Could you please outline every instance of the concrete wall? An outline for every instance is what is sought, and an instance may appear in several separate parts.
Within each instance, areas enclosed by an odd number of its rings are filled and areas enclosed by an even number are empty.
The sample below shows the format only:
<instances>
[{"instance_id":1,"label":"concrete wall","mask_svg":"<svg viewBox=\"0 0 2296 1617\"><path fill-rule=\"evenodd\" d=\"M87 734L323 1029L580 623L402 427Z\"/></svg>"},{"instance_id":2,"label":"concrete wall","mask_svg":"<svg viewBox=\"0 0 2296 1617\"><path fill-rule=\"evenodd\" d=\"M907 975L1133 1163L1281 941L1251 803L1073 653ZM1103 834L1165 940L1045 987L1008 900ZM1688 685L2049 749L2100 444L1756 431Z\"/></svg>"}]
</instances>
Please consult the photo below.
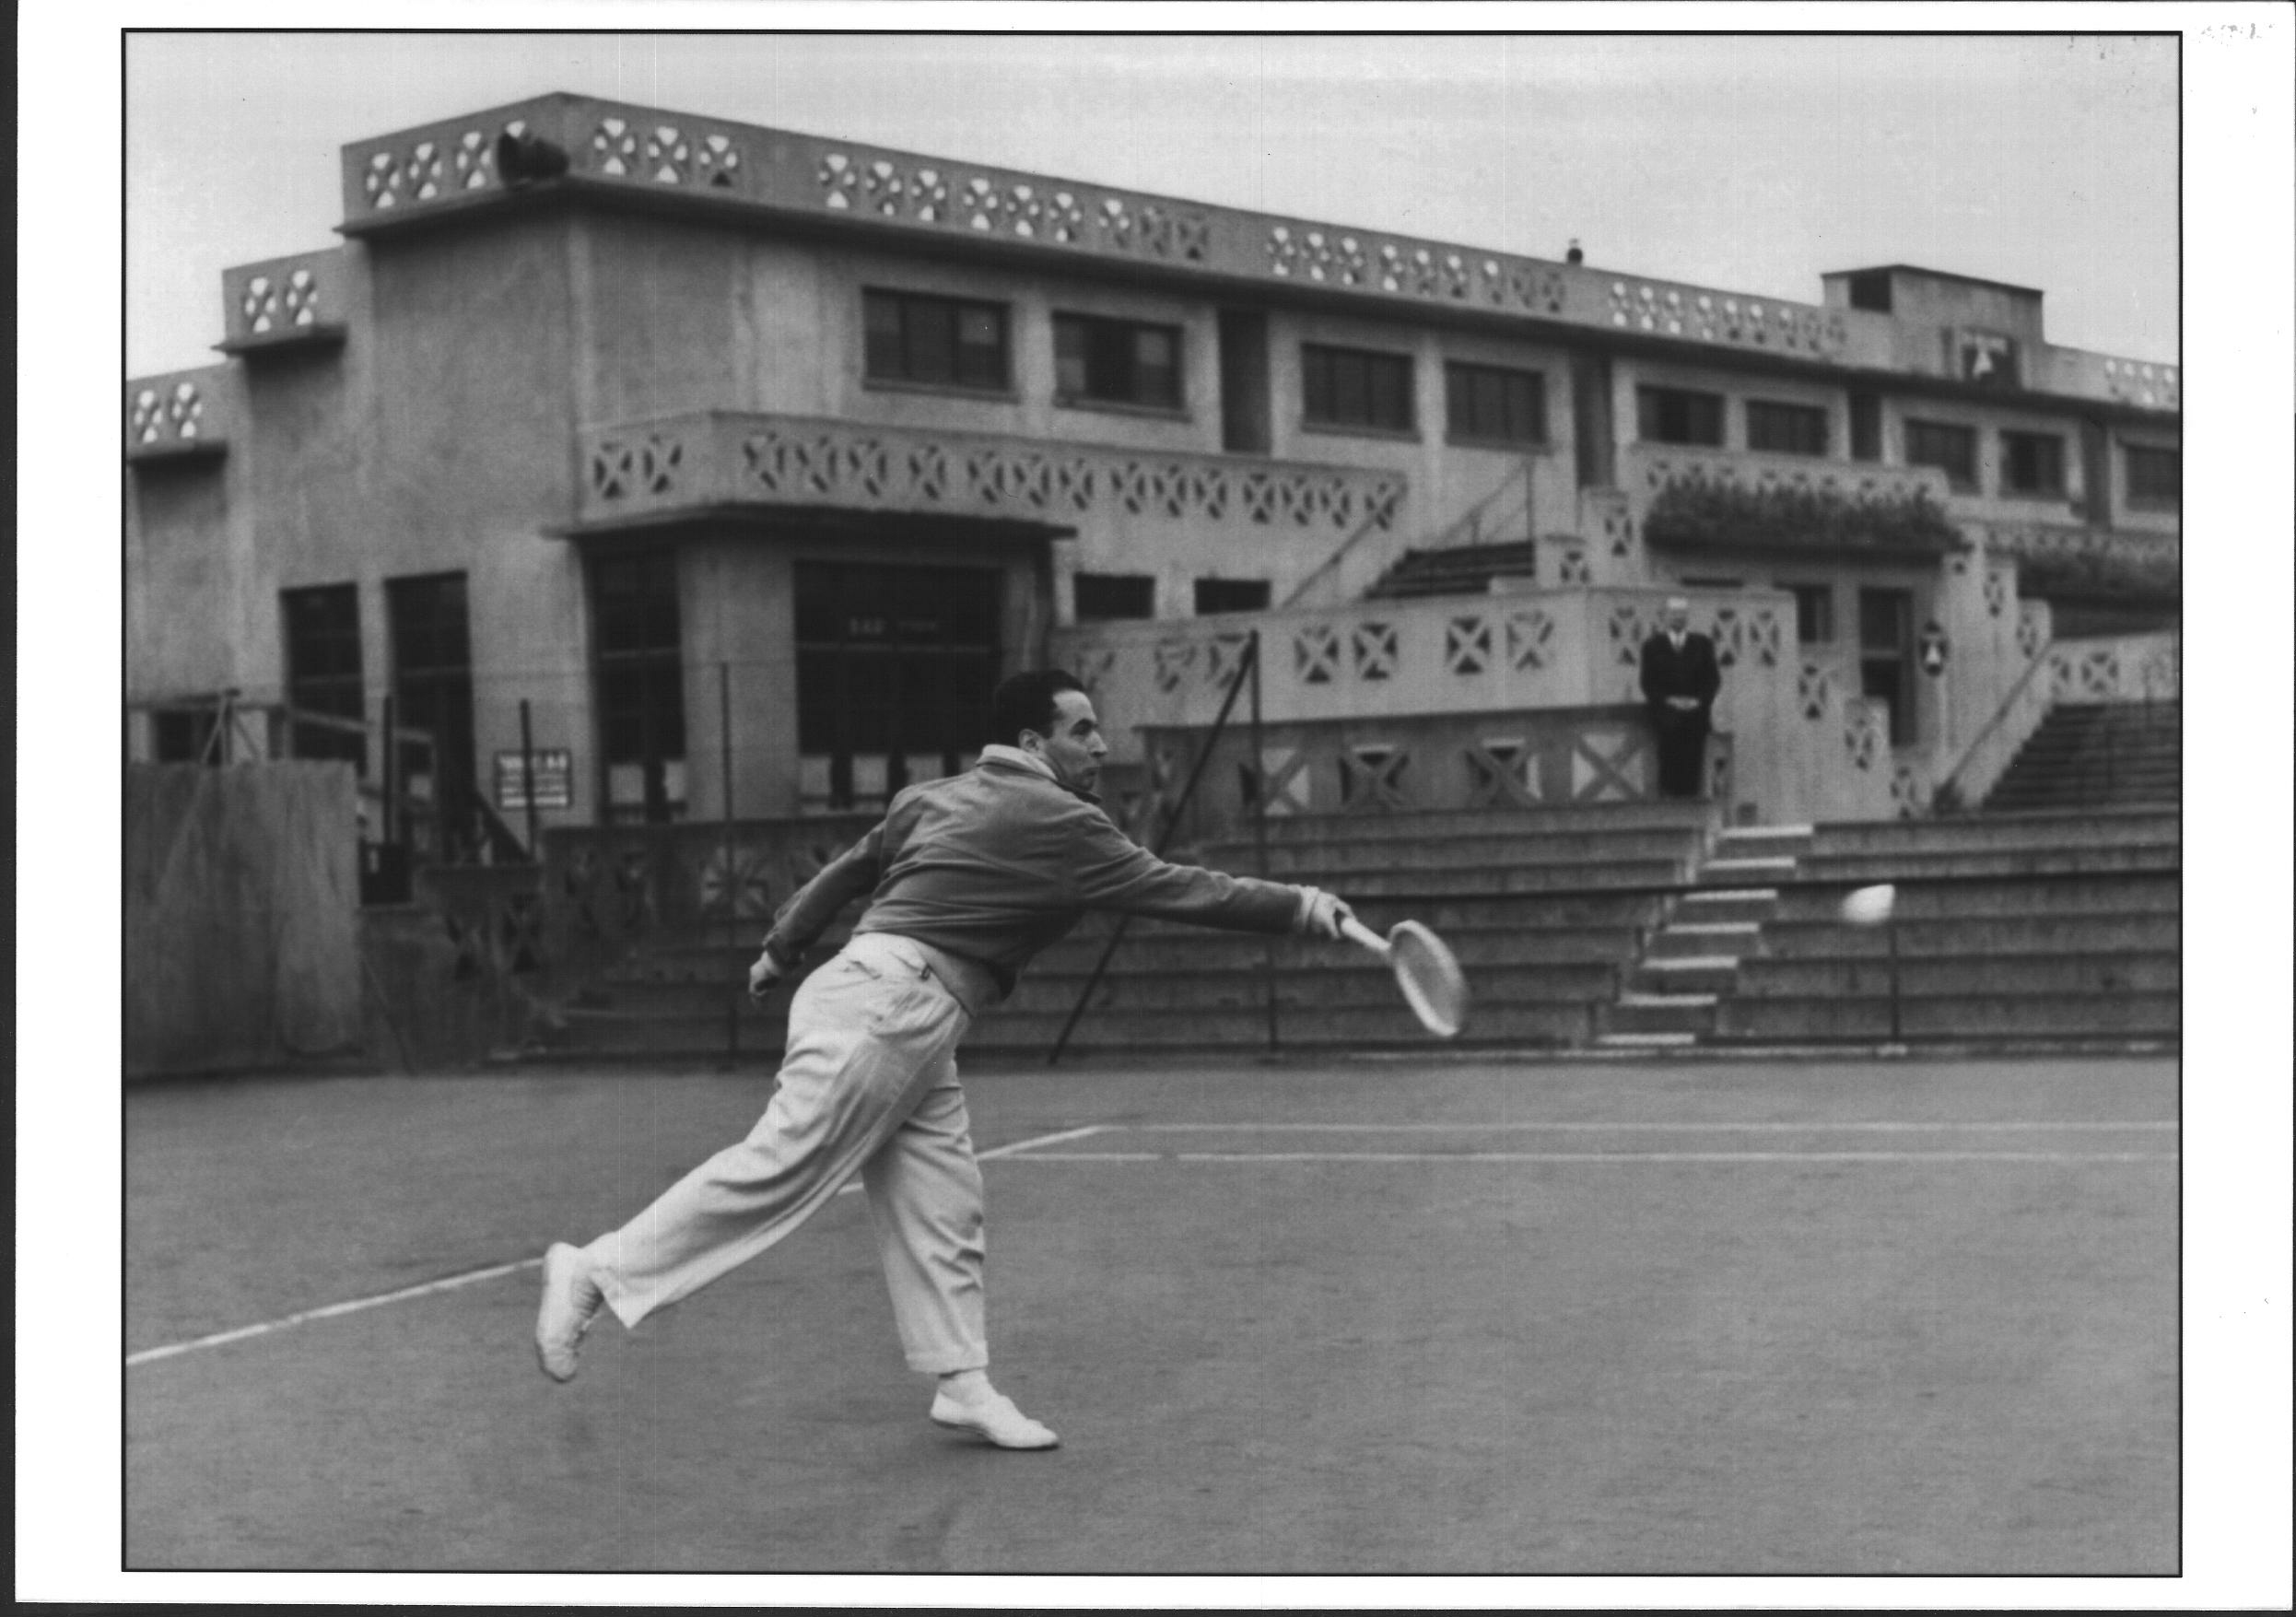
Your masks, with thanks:
<instances>
[{"instance_id":1,"label":"concrete wall","mask_svg":"<svg viewBox=\"0 0 2296 1617\"><path fill-rule=\"evenodd\" d=\"M355 1049L362 1035L354 783L347 765L287 762L219 768L193 766L129 766L123 782L123 1066L129 1076L267 1067Z\"/></svg>"}]
</instances>

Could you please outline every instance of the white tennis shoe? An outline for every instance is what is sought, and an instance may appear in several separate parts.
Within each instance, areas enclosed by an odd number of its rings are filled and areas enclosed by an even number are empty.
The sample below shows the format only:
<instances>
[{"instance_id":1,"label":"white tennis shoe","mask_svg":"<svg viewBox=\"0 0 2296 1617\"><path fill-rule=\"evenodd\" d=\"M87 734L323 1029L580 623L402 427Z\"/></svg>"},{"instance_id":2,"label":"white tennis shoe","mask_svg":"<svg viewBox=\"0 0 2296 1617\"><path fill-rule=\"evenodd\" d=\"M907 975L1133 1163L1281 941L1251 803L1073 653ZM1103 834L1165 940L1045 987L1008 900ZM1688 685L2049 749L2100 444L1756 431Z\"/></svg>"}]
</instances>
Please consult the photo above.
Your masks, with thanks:
<instances>
[{"instance_id":1,"label":"white tennis shoe","mask_svg":"<svg viewBox=\"0 0 2296 1617\"><path fill-rule=\"evenodd\" d=\"M548 1248L542 1265L543 1291L535 1331L536 1350L543 1372L558 1382L570 1381L576 1374L580 1342L605 1301L578 1248L561 1241Z\"/></svg>"},{"instance_id":2,"label":"white tennis shoe","mask_svg":"<svg viewBox=\"0 0 2296 1617\"><path fill-rule=\"evenodd\" d=\"M929 1415L934 1424L952 1429L973 1433L998 1447L1023 1450L1057 1447L1059 1440L1053 1430L1022 1413L1008 1397L992 1391L977 1400L962 1401L943 1391L937 1393Z\"/></svg>"}]
</instances>

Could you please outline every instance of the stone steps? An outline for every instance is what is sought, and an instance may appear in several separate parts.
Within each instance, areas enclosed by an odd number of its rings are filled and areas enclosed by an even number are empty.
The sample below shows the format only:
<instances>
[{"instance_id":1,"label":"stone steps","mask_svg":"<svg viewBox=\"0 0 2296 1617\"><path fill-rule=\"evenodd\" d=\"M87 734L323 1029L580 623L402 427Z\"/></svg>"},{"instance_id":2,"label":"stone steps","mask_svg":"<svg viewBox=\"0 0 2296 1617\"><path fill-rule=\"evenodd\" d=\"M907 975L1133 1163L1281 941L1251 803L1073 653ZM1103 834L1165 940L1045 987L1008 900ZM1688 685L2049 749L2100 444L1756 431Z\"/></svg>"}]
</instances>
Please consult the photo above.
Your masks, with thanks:
<instances>
[{"instance_id":1,"label":"stone steps","mask_svg":"<svg viewBox=\"0 0 2296 1617\"><path fill-rule=\"evenodd\" d=\"M2014 993L1909 997L1899 1002L1898 1037L1910 1040L2177 1038L2181 1026L2181 995L2131 992L2110 994ZM1890 1000L1883 995L1734 998L1717 1006L1713 1041L1771 1044L1838 1040L1880 1041L1892 1037Z\"/></svg>"},{"instance_id":2,"label":"stone steps","mask_svg":"<svg viewBox=\"0 0 2296 1617\"><path fill-rule=\"evenodd\" d=\"M2060 705L2052 709L2021 748L1981 806L1986 816L2039 809L2091 810L2107 803L2173 803L2181 797L2181 705L2173 702L2159 704Z\"/></svg>"},{"instance_id":3,"label":"stone steps","mask_svg":"<svg viewBox=\"0 0 2296 1617\"><path fill-rule=\"evenodd\" d=\"M2020 993L2057 994L2174 993L2181 986L2181 956L2173 952L2077 952L1899 957L1894 975L1902 997ZM1886 956L1848 959L1785 958L1760 956L1742 961L1737 972L1733 997L1739 1003L1757 999L1889 994L1893 971Z\"/></svg>"}]
</instances>

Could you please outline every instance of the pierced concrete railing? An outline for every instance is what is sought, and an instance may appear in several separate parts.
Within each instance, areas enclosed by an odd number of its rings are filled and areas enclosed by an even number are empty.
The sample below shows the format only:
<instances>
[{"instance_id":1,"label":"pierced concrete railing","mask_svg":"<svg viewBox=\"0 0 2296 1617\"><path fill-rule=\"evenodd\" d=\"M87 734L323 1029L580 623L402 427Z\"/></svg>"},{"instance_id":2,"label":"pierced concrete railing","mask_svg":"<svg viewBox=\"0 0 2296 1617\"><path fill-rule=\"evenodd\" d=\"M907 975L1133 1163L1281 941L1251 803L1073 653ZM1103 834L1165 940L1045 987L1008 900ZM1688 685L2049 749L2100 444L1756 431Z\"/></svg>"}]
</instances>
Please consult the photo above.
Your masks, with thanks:
<instances>
[{"instance_id":1,"label":"pierced concrete railing","mask_svg":"<svg viewBox=\"0 0 2296 1617\"><path fill-rule=\"evenodd\" d=\"M871 425L836 419L707 412L587 430L581 435L582 483L579 519L586 526L747 505L911 511L1034 521L1058 526L1142 521L1317 529L1340 536L1397 521L1408 485L1402 475L1300 463L1240 462L1226 458Z\"/></svg>"},{"instance_id":2,"label":"pierced concrete railing","mask_svg":"<svg viewBox=\"0 0 2296 1617\"><path fill-rule=\"evenodd\" d=\"M224 274L225 331L224 351L236 353L300 343L340 341L347 329L348 312L345 302L346 253L336 248L229 268Z\"/></svg>"}]
</instances>

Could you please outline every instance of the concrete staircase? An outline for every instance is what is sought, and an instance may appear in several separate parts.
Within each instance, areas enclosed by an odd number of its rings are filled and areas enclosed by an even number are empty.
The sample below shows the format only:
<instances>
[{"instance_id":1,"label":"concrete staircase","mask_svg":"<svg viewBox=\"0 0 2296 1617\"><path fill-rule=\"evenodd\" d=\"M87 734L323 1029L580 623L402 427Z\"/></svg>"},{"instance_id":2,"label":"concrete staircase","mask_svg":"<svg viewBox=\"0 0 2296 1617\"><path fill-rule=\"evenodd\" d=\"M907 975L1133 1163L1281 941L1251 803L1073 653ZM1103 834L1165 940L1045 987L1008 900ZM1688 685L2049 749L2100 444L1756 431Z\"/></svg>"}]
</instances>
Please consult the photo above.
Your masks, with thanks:
<instances>
[{"instance_id":1,"label":"concrete staircase","mask_svg":"<svg viewBox=\"0 0 2296 1617\"><path fill-rule=\"evenodd\" d=\"M1536 578L1536 545L1529 541L1452 546L1445 548L1408 550L1365 592L1367 599L1412 598L1435 595L1486 594L1494 577Z\"/></svg>"},{"instance_id":2,"label":"concrete staircase","mask_svg":"<svg viewBox=\"0 0 2296 1617\"><path fill-rule=\"evenodd\" d=\"M2181 1029L2179 822L2173 811L2110 808L2087 812L1819 826L1759 936L1715 1008L1709 1043L1805 1044L1830 1041L1997 1041L2175 1040ZM1837 919L1839 897L1855 885L1896 881L1897 906L1892 928L1854 928ZM1895 1021L1892 1025L1892 931L1895 932Z\"/></svg>"},{"instance_id":3,"label":"concrete staircase","mask_svg":"<svg viewBox=\"0 0 2296 1617\"><path fill-rule=\"evenodd\" d=\"M2180 702L2059 705L2051 709L1985 800L1983 807L1987 814L2079 809L2114 805L2175 805L2181 798L2181 706Z\"/></svg>"},{"instance_id":4,"label":"concrete staircase","mask_svg":"<svg viewBox=\"0 0 2296 1617\"><path fill-rule=\"evenodd\" d=\"M1733 990L1740 960L1759 949L1763 925L1776 910L1779 883L1791 880L1812 838L1810 826L1731 828L1721 832L1694 878L1699 887L1673 900L1642 955L1626 972L1622 993L1599 1017L1598 1048L1621 1050L1692 1047L1711 1037L1720 1000Z\"/></svg>"}]
</instances>

